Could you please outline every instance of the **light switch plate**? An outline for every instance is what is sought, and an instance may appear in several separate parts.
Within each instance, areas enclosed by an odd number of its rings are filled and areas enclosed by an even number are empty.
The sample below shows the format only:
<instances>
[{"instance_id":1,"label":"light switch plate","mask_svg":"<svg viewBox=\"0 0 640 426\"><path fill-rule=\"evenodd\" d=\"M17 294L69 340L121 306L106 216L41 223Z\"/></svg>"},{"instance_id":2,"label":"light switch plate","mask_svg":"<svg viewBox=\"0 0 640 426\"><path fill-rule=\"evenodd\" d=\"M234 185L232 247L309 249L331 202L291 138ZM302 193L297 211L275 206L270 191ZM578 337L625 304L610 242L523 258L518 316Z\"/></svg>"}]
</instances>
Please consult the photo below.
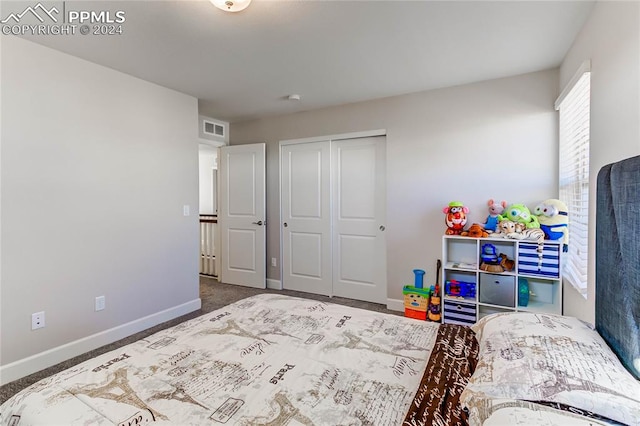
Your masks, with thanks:
<instances>
[{"instance_id":1,"label":"light switch plate","mask_svg":"<svg viewBox=\"0 0 640 426\"><path fill-rule=\"evenodd\" d=\"M105 296L99 296L95 298L95 311L100 311L105 309Z\"/></svg>"}]
</instances>

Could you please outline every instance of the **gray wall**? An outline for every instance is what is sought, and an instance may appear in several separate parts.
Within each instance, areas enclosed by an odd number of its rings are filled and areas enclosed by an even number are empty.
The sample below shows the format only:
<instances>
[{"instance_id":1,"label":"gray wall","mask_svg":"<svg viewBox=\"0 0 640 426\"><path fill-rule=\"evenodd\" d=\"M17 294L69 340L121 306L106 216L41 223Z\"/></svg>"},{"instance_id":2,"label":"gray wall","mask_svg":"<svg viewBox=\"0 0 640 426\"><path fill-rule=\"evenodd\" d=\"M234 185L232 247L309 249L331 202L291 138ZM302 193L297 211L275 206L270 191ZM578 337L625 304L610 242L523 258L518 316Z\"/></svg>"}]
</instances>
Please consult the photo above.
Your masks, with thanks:
<instances>
[{"instance_id":1,"label":"gray wall","mask_svg":"<svg viewBox=\"0 0 640 426\"><path fill-rule=\"evenodd\" d=\"M560 71L560 88L564 88L584 60L591 59L591 90L590 193L588 293L586 300L570 286L565 287L565 314L575 316L592 323L595 319L595 228L596 206L596 176L602 166L626 158L640 154L640 2L598 2L562 64Z\"/></svg>"},{"instance_id":2,"label":"gray wall","mask_svg":"<svg viewBox=\"0 0 640 426\"><path fill-rule=\"evenodd\" d=\"M401 286L413 283L413 268L422 268L427 271L426 282L434 282L436 258L441 258L441 238L445 229L442 208L453 200L461 200L471 209L470 222L485 221L487 214L486 202L490 198L525 203L532 207L544 199L557 196L557 115L552 106L558 94L558 69L508 78L289 115L240 123L231 123L231 144L267 142L267 256L279 258L280 249L278 143L282 140L379 129L387 130L387 230L388 298L402 299ZM268 266L268 278L280 280L280 269Z\"/></svg>"},{"instance_id":3,"label":"gray wall","mask_svg":"<svg viewBox=\"0 0 640 426\"><path fill-rule=\"evenodd\" d=\"M21 39L2 36L1 218L2 222L1 270L1 362L2 366L181 305L199 306L198 267L198 159L196 99ZM46 311L46 328L31 331L31 313ZM101 295L106 296L106 310L94 313L94 298ZM183 205L191 205L191 217L183 217Z\"/></svg>"}]
</instances>

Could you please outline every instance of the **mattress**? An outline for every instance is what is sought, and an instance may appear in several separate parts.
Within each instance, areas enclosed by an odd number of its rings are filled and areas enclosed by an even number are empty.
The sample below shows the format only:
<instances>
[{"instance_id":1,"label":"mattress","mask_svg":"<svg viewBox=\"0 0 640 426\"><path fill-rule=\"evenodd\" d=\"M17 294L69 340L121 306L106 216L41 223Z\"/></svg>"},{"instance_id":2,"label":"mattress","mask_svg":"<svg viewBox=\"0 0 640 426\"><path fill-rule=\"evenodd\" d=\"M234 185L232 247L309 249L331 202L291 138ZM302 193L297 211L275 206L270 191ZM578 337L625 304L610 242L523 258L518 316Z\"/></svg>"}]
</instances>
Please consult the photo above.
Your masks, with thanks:
<instances>
[{"instance_id":1,"label":"mattress","mask_svg":"<svg viewBox=\"0 0 640 426\"><path fill-rule=\"evenodd\" d=\"M444 416L461 415L456 399L467 382L459 377L463 369L470 376L477 353L472 332L466 327L443 325L338 305L274 294L263 294L245 299L80 364L43 380L9 399L0 409L2 424L56 424L129 425L155 422L159 424L310 425L399 425L410 415L414 424L432 424L432 406L440 406ZM426 368L435 346L443 351L436 362ZM433 393L434 384L442 389Z\"/></svg>"}]
</instances>

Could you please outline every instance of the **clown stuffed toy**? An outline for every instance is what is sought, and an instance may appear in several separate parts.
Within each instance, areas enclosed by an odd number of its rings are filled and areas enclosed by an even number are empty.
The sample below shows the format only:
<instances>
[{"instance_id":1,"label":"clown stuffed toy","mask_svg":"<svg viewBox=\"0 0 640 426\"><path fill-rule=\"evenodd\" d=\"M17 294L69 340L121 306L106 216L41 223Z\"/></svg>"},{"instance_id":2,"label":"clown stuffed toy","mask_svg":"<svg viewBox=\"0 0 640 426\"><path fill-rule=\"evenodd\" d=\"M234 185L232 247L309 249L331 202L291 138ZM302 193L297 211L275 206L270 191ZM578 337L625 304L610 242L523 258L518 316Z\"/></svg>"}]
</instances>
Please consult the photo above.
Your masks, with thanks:
<instances>
[{"instance_id":1,"label":"clown stuffed toy","mask_svg":"<svg viewBox=\"0 0 640 426\"><path fill-rule=\"evenodd\" d=\"M445 215L445 223L447 226L446 235L459 235L462 233L467 222L467 214L470 210L464 206L462 202L454 201L447 206L443 208L443 212Z\"/></svg>"}]
</instances>

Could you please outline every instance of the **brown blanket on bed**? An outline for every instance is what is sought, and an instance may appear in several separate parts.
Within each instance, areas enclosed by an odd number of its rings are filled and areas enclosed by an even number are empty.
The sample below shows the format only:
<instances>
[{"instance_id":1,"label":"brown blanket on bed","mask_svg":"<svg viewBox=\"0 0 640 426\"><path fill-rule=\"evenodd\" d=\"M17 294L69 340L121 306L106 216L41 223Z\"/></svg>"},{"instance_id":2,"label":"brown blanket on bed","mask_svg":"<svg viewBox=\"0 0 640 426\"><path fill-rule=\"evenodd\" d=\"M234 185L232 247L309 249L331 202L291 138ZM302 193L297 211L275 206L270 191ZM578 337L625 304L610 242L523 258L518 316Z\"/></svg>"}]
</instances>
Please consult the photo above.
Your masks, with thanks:
<instances>
[{"instance_id":1,"label":"brown blanket on bed","mask_svg":"<svg viewBox=\"0 0 640 426\"><path fill-rule=\"evenodd\" d=\"M478 357L479 345L472 330L465 326L444 324L439 327L437 339L434 348L424 372L419 388L402 425L412 426L419 425L468 425L467 416L459 404L459 398L476 366Z\"/></svg>"}]
</instances>

